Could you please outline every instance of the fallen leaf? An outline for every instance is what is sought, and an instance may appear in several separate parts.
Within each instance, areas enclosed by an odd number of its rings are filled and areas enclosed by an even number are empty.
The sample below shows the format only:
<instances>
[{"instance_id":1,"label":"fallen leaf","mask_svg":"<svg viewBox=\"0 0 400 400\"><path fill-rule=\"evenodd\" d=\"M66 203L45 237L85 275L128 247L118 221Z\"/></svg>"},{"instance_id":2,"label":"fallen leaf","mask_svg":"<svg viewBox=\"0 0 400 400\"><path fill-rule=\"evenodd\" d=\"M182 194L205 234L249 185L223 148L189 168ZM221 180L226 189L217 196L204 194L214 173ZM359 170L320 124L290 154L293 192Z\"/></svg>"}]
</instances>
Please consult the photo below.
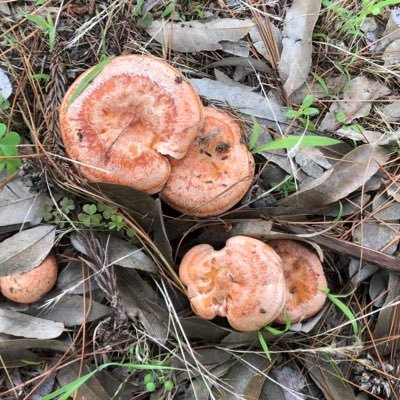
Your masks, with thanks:
<instances>
[{"instance_id":1,"label":"fallen leaf","mask_svg":"<svg viewBox=\"0 0 400 400\"><path fill-rule=\"evenodd\" d=\"M381 106L380 110L382 114L387 122L395 122L399 120L400 120L400 109L399 102L395 102L391 103L387 103L382 106Z\"/></svg>"},{"instance_id":2,"label":"fallen leaf","mask_svg":"<svg viewBox=\"0 0 400 400\"><path fill-rule=\"evenodd\" d=\"M102 384L101 380L99 380L97 374L94 374L90 379L80 386L76 393L76 398L82 400L112 400L112 397L107 393ZM80 377L94 370L88 367L87 363L84 363L82 372L78 362L73 364L65 365L59 371L57 375L57 379L60 385L60 386L64 386L76 380Z\"/></svg>"},{"instance_id":3,"label":"fallen leaf","mask_svg":"<svg viewBox=\"0 0 400 400\"><path fill-rule=\"evenodd\" d=\"M391 353L396 353L400 348L400 325L394 321L399 321L400 313L400 309L399 304L391 305L394 303L398 302L400 295L400 274L395 272L390 272L388 286L388 294L385 303L379 313L375 328L372 335L376 343L377 351L384 356ZM392 340L387 340L387 338L392 338Z\"/></svg>"},{"instance_id":4,"label":"fallen leaf","mask_svg":"<svg viewBox=\"0 0 400 400\"><path fill-rule=\"evenodd\" d=\"M154 21L145 31L155 40L167 48L181 52L189 52L208 51L223 50L222 41L236 42L245 36L255 25L253 21L249 19L242 20L230 18L213 19L207 23L199 20L184 22L176 22Z\"/></svg>"},{"instance_id":5,"label":"fallen leaf","mask_svg":"<svg viewBox=\"0 0 400 400\"><path fill-rule=\"evenodd\" d=\"M210 321L201 318L196 316L191 316L193 317L181 318L180 317L180 321L187 337L191 339L200 339L211 342L217 343L224 337L228 335L231 331L225 328L221 327Z\"/></svg>"},{"instance_id":6,"label":"fallen leaf","mask_svg":"<svg viewBox=\"0 0 400 400\"><path fill-rule=\"evenodd\" d=\"M329 360L323 353L318 353L321 354L317 357L313 355L306 355L305 358L304 363L311 377L324 394L327 400L355 400L355 397L351 385L345 381L344 377L342 376L338 367L333 364L336 362L332 359Z\"/></svg>"},{"instance_id":7,"label":"fallen leaf","mask_svg":"<svg viewBox=\"0 0 400 400\"><path fill-rule=\"evenodd\" d=\"M246 114L251 115L257 118L262 118L270 121L275 124L281 122L285 122L288 120L285 116L287 109L279 104L273 97L265 97L261 94L250 92L244 96L242 89L213 80L206 78L201 79L191 79L190 81L196 89L199 95L207 98L211 100L218 101L226 103L235 108L240 112Z\"/></svg>"},{"instance_id":8,"label":"fallen leaf","mask_svg":"<svg viewBox=\"0 0 400 400\"><path fill-rule=\"evenodd\" d=\"M304 375L299 369L295 363L291 362L283 366L276 368L271 371L271 374L277 383L279 383L281 388L284 388L284 400L306 400L306 395L299 392L303 390L307 387L307 383L304 377Z\"/></svg>"},{"instance_id":9,"label":"fallen leaf","mask_svg":"<svg viewBox=\"0 0 400 400\"><path fill-rule=\"evenodd\" d=\"M257 27L252 28L249 33L249 34L255 48L264 58L270 62L269 56L269 52L266 50L264 42ZM282 35L280 30L274 25L270 22L272 33L278 48L280 54L282 50Z\"/></svg>"},{"instance_id":10,"label":"fallen leaf","mask_svg":"<svg viewBox=\"0 0 400 400\"><path fill-rule=\"evenodd\" d=\"M29 191L29 188L22 183L21 178L17 178L5 185L0 192L0 232L7 232L18 229L30 227L37 225L41 222L44 210L46 205L52 204L52 200L44 193L34 194Z\"/></svg>"},{"instance_id":11,"label":"fallen leaf","mask_svg":"<svg viewBox=\"0 0 400 400\"><path fill-rule=\"evenodd\" d=\"M382 56L382 58L384 61L384 66L387 67L398 65L400 62L400 39L397 39L393 41L386 47Z\"/></svg>"},{"instance_id":12,"label":"fallen leaf","mask_svg":"<svg viewBox=\"0 0 400 400\"><path fill-rule=\"evenodd\" d=\"M346 155L331 168L320 177L307 186L290 196L280 201L280 205L291 207L306 208L315 206L318 207L334 203L346 197L364 185L379 169L380 165L387 160L389 156L384 149L374 145L361 145Z\"/></svg>"},{"instance_id":13,"label":"fallen leaf","mask_svg":"<svg viewBox=\"0 0 400 400\"><path fill-rule=\"evenodd\" d=\"M222 47L223 51L229 54L240 57L249 57L250 53L250 51L249 44L245 41L231 42L227 41L223 41L219 43Z\"/></svg>"},{"instance_id":14,"label":"fallen leaf","mask_svg":"<svg viewBox=\"0 0 400 400\"><path fill-rule=\"evenodd\" d=\"M385 302L387 295L387 289L389 280L390 272L386 270L377 270L373 275L370 281L369 287L368 289L370 298L373 303L375 307L382 307Z\"/></svg>"},{"instance_id":15,"label":"fallen leaf","mask_svg":"<svg viewBox=\"0 0 400 400\"><path fill-rule=\"evenodd\" d=\"M282 35L282 53L278 68L279 74L284 85L284 89L288 97L306 81L308 74L310 70L312 61L311 57L312 53L312 35L315 24L318 18L321 5L321 0L294 0L291 6L287 11L285 19L285 23Z\"/></svg>"},{"instance_id":16,"label":"fallen leaf","mask_svg":"<svg viewBox=\"0 0 400 400\"><path fill-rule=\"evenodd\" d=\"M11 96L12 92L12 87L11 82L4 70L0 68L0 94L3 98L5 100L9 98Z\"/></svg>"},{"instance_id":17,"label":"fallen leaf","mask_svg":"<svg viewBox=\"0 0 400 400\"><path fill-rule=\"evenodd\" d=\"M400 23L400 8L395 8L390 11L390 14L384 31L382 37L377 43L378 47L377 46L377 51L381 52L392 42L400 38L400 29L399 31Z\"/></svg>"},{"instance_id":18,"label":"fallen leaf","mask_svg":"<svg viewBox=\"0 0 400 400\"><path fill-rule=\"evenodd\" d=\"M301 104L304 99L307 95L312 95L315 99L319 99L331 96L339 96L342 90L348 82L346 76L342 75L338 75L325 78L323 78L326 88L321 85L315 78L311 77L307 79L305 83L292 93L291 98L292 102L296 104Z\"/></svg>"},{"instance_id":19,"label":"fallen leaf","mask_svg":"<svg viewBox=\"0 0 400 400\"><path fill-rule=\"evenodd\" d=\"M375 197L372 203L373 216L377 219L385 221L396 221L400 220L400 203L394 199L390 199L385 193L379 192Z\"/></svg>"},{"instance_id":20,"label":"fallen leaf","mask_svg":"<svg viewBox=\"0 0 400 400\"><path fill-rule=\"evenodd\" d=\"M234 86L242 89L243 91L250 92L256 89L257 88L250 87L233 80L231 78L221 71L215 68L214 73L216 80L230 86Z\"/></svg>"},{"instance_id":21,"label":"fallen leaf","mask_svg":"<svg viewBox=\"0 0 400 400\"><path fill-rule=\"evenodd\" d=\"M90 282L82 283L82 269L84 266L81 261L72 261L60 272L57 279L56 290L60 292L68 292L68 294L82 294L98 288L98 286L94 278L90 278Z\"/></svg>"},{"instance_id":22,"label":"fallen leaf","mask_svg":"<svg viewBox=\"0 0 400 400\"><path fill-rule=\"evenodd\" d=\"M42 225L33 228L27 229L14 235L0 243L0 276L4 276L29 271L40 264L49 253L54 244L55 236L55 227L50 225Z\"/></svg>"},{"instance_id":23,"label":"fallen leaf","mask_svg":"<svg viewBox=\"0 0 400 400\"><path fill-rule=\"evenodd\" d=\"M262 387L266 378L267 372L271 365L271 362L264 356L250 353L246 353L237 358L237 362L233 364L225 375L221 379L229 385L229 390L218 390L219 394L218 398L222 400L230 400L235 397L249 399L258 399L261 393Z\"/></svg>"},{"instance_id":24,"label":"fallen leaf","mask_svg":"<svg viewBox=\"0 0 400 400\"><path fill-rule=\"evenodd\" d=\"M0 332L22 337L40 339L51 339L60 336L64 330L64 326L62 323L50 321L48 320L31 316L14 311L3 309L0 308Z\"/></svg>"},{"instance_id":25,"label":"fallen leaf","mask_svg":"<svg viewBox=\"0 0 400 400\"><path fill-rule=\"evenodd\" d=\"M107 253L107 258L109 265L113 265L113 264L128 268L133 268L151 273L157 273L158 269L152 259L142 250L130 243L108 234L99 233L97 236ZM86 255L89 255L88 242L85 240L82 241L78 232L74 232L71 236L71 243L75 249Z\"/></svg>"},{"instance_id":26,"label":"fallen leaf","mask_svg":"<svg viewBox=\"0 0 400 400\"><path fill-rule=\"evenodd\" d=\"M349 84L349 88L344 92L342 100L333 103L321 123L318 129L323 131L334 130L338 129L343 123L337 120L337 113L344 113L346 123L350 123L355 119L363 117L368 115L372 106L372 101L380 98L391 93L391 91L388 87L377 81L375 81L364 76L360 76L351 80Z\"/></svg>"},{"instance_id":27,"label":"fallen leaf","mask_svg":"<svg viewBox=\"0 0 400 400\"><path fill-rule=\"evenodd\" d=\"M319 178L326 170L333 166L318 148L314 148L310 151L302 149L296 149L295 154L295 159L297 163L305 173L313 178Z\"/></svg>"},{"instance_id":28,"label":"fallen leaf","mask_svg":"<svg viewBox=\"0 0 400 400\"><path fill-rule=\"evenodd\" d=\"M76 295L71 295L69 296L65 296L55 303L44 308L39 306L41 304L36 304L26 311L27 314L53 321L63 323L65 327L70 327L83 324L85 322L91 322L111 314L112 313L112 309L95 301L92 301L88 298L84 299L82 296Z\"/></svg>"},{"instance_id":29,"label":"fallen leaf","mask_svg":"<svg viewBox=\"0 0 400 400\"><path fill-rule=\"evenodd\" d=\"M126 313L133 321L138 320L144 326L145 330L150 336L155 338L162 343L166 341L169 333L168 322L169 317L167 312L162 314L154 311L149 302L157 302L158 298L151 286L144 280L140 276L136 270L128 268L116 268L115 270L117 277L117 283L121 300Z\"/></svg>"}]
</instances>

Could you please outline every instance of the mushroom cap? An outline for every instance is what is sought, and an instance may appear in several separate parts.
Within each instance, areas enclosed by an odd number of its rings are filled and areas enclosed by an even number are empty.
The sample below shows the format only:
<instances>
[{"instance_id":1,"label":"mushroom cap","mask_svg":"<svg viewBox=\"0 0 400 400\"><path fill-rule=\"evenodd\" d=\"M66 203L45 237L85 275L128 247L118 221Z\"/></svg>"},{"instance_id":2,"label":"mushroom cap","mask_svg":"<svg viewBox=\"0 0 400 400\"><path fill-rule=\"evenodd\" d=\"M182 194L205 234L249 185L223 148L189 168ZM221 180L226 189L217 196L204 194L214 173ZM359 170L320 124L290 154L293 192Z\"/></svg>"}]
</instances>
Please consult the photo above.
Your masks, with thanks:
<instances>
[{"instance_id":1,"label":"mushroom cap","mask_svg":"<svg viewBox=\"0 0 400 400\"><path fill-rule=\"evenodd\" d=\"M253 157L245 145L241 143L241 134L239 125L226 113L210 108L204 108L204 126L202 131L194 141L185 157L180 160L171 160L171 174L161 194L161 198L172 207L181 212L196 216L212 216L220 214L234 206L246 193L251 185L254 174L254 161Z\"/></svg>"},{"instance_id":2,"label":"mushroom cap","mask_svg":"<svg viewBox=\"0 0 400 400\"><path fill-rule=\"evenodd\" d=\"M290 240L273 240L267 242L282 259L282 265L285 277L286 287L286 304L285 309L289 315L292 323L295 323L308 318L314 315L322 309L327 295L318 288L327 288L327 283L322 265L317 255L298 242ZM281 323L285 323L285 310L277 317L276 322Z\"/></svg>"},{"instance_id":3,"label":"mushroom cap","mask_svg":"<svg viewBox=\"0 0 400 400\"><path fill-rule=\"evenodd\" d=\"M176 158L183 158L202 126L203 118L203 108L197 93L180 72L160 59L151 56L137 55L115 57L87 86L77 98L70 104L71 99L80 85L89 77L95 67L86 71L74 82L65 95L60 111L60 123L62 139L69 157L78 162L77 167L85 178L89 180L130 186L151 194L159 192L170 175L170 165L166 155Z\"/></svg>"},{"instance_id":4,"label":"mushroom cap","mask_svg":"<svg viewBox=\"0 0 400 400\"><path fill-rule=\"evenodd\" d=\"M233 328L240 331L253 331L257 330L274 320L281 312L285 304L285 284L280 258L271 247L258 240L243 236L236 236L227 240L225 247L220 250L214 250L212 246L205 244L195 246L186 253L182 260L179 270L180 279L187 287L187 294L193 310L198 316L210 320L217 316L226 317Z\"/></svg>"},{"instance_id":5,"label":"mushroom cap","mask_svg":"<svg viewBox=\"0 0 400 400\"><path fill-rule=\"evenodd\" d=\"M3 295L10 300L19 303L31 303L39 300L41 297L52 289L56 282L58 273L58 269L55 257L53 255L49 255L43 260L41 264L30 271L2 277L0 279L0 288Z\"/></svg>"}]
</instances>

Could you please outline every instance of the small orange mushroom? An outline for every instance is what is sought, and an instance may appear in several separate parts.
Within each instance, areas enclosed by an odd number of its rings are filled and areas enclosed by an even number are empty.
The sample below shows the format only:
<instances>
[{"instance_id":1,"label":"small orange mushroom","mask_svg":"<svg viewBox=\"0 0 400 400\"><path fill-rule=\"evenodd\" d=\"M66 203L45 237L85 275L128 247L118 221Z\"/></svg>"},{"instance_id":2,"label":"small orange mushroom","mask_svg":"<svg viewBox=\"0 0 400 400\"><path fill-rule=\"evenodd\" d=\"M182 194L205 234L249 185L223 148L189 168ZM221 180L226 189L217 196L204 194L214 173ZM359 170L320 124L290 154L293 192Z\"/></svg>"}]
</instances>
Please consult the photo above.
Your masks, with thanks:
<instances>
[{"instance_id":1,"label":"small orange mushroom","mask_svg":"<svg viewBox=\"0 0 400 400\"><path fill-rule=\"evenodd\" d=\"M255 331L274 320L282 311L285 303L285 284L280 258L272 248L259 240L243 236L236 236L227 240L225 247L220 250L214 250L212 246L205 244L198 245L189 250L184 256L180 265L179 272L180 278L187 288L187 294L193 310L198 316L210 320L217 316L226 317L232 327L240 331Z\"/></svg>"},{"instance_id":2,"label":"small orange mushroom","mask_svg":"<svg viewBox=\"0 0 400 400\"><path fill-rule=\"evenodd\" d=\"M240 128L233 118L226 113L210 108L205 108L205 117L203 130L199 136L195 139L186 156L180 160L171 160L171 174L161 194L161 198L172 207L181 212L196 216L212 216L220 214L234 206L237 202L241 200L251 186L254 173L254 161L253 157L245 145L241 143L241 137Z\"/></svg>"},{"instance_id":3,"label":"small orange mushroom","mask_svg":"<svg viewBox=\"0 0 400 400\"><path fill-rule=\"evenodd\" d=\"M93 71L93 67L82 74L67 91L60 109L60 123L62 139L69 157L78 162L77 167L87 180L126 185L152 194L160 191L170 175L170 164L166 156L179 159L185 156L191 144L202 127L203 119L203 108L197 93L180 72L163 61L152 56L136 55L115 57L89 84L77 98L73 100L75 93Z\"/></svg>"},{"instance_id":4,"label":"small orange mushroom","mask_svg":"<svg viewBox=\"0 0 400 400\"><path fill-rule=\"evenodd\" d=\"M55 257L52 255L48 255L41 264L30 271L2 277L0 279L0 289L3 295L10 300L19 303L32 303L39 300L42 296L51 290L57 281L58 269Z\"/></svg>"},{"instance_id":5,"label":"small orange mushroom","mask_svg":"<svg viewBox=\"0 0 400 400\"><path fill-rule=\"evenodd\" d=\"M282 259L282 267L284 272L286 285L286 303L285 310L276 318L276 322L281 323L285 323L286 318L285 311L287 312L292 323L295 323L308 318L314 315L321 310L326 298L326 294L319 289L326 288L327 284L322 265L317 255L298 242L290 240L273 240L267 242Z\"/></svg>"}]
</instances>

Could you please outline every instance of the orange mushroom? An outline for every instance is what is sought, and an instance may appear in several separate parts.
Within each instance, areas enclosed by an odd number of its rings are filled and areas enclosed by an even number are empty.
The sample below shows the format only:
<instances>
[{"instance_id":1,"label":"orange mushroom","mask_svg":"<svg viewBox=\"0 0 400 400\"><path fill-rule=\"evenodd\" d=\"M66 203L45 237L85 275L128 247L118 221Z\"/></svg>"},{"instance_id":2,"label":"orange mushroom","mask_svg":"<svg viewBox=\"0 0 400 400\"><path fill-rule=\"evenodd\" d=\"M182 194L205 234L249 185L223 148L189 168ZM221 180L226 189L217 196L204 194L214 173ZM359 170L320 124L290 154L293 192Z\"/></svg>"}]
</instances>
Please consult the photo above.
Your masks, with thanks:
<instances>
[{"instance_id":1,"label":"orange mushroom","mask_svg":"<svg viewBox=\"0 0 400 400\"><path fill-rule=\"evenodd\" d=\"M287 312L292 323L295 323L308 318L314 315L321 310L326 298L326 294L319 289L326 288L327 284L322 265L317 255L298 242L290 240L274 240L267 242L282 259L282 265L285 277L286 287L286 303L285 310L276 318L276 322L281 323L285 323L286 318L285 311Z\"/></svg>"},{"instance_id":2,"label":"orange mushroom","mask_svg":"<svg viewBox=\"0 0 400 400\"><path fill-rule=\"evenodd\" d=\"M285 284L280 258L271 247L256 239L243 236L236 236L227 240L225 247L220 250L214 250L212 246L205 244L198 245L189 250L184 256L180 265L179 272L180 278L187 288L187 294L193 310L198 316L210 320L217 316L226 317L232 327L240 331L255 331L274 320L282 311L285 303Z\"/></svg>"},{"instance_id":3,"label":"orange mushroom","mask_svg":"<svg viewBox=\"0 0 400 400\"><path fill-rule=\"evenodd\" d=\"M169 176L171 168L167 156L179 159L185 156L191 144L202 127L203 117L203 108L197 93L180 72L163 61L154 57L139 55L129 55L113 58L75 99L76 92L93 73L94 67L83 73L67 91L60 109L60 123L62 138L67 152L70 158L77 161L77 167L87 180L126 185L152 194L161 190Z\"/></svg>"},{"instance_id":4,"label":"orange mushroom","mask_svg":"<svg viewBox=\"0 0 400 400\"><path fill-rule=\"evenodd\" d=\"M53 255L48 255L41 264L30 271L2 277L0 279L0 289L3 295L10 300L19 303L31 303L37 301L45 294L51 290L55 284L57 279L58 271L56 260Z\"/></svg>"},{"instance_id":5,"label":"orange mushroom","mask_svg":"<svg viewBox=\"0 0 400 400\"><path fill-rule=\"evenodd\" d=\"M251 185L254 173L254 159L245 145L241 143L241 137L240 128L233 118L226 113L210 108L205 108L205 117L203 130L194 141L186 156L180 160L171 160L172 172L161 194L161 198L172 207L181 212L196 216L212 216L220 214L234 206L246 193Z\"/></svg>"}]
</instances>

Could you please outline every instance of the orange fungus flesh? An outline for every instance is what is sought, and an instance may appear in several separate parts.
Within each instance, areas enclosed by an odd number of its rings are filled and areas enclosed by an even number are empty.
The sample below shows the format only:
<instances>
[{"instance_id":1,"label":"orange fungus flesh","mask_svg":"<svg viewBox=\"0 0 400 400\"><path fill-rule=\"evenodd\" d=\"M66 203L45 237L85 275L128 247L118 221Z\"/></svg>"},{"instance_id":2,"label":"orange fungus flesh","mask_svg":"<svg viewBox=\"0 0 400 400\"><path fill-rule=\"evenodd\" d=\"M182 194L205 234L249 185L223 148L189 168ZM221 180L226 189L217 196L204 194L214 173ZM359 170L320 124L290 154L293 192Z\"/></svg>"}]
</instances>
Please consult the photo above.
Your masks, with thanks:
<instances>
[{"instance_id":1,"label":"orange fungus flesh","mask_svg":"<svg viewBox=\"0 0 400 400\"><path fill-rule=\"evenodd\" d=\"M179 276L187 288L187 294L193 310L198 316L210 320L217 316L226 317L231 326L240 331L255 331L274 320L281 312L285 303L285 288L284 277L279 256L273 251L271 247L258 240L242 236L236 236L227 240L225 247L220 250L215 250L210 245L204 244L196 246L189 250L182 259L179 271Z\"/></svg>"},{"instance_id":2,"label":"orange fungus flesh","mask_svg":"<svg viewBox=\"0 0 400 400\"><path fill-rule=\"evenodd\" d=\"M167 183L161 193L161 197L167 204L181 212L196 216L214 216L228 210L241 200L251 186L254 173L254 160L247 148L241 141L240 127L231 116L226 113L210 108L205 108L205 114L204 127L201 133L197 136L185 157L179 160L171 160L172 171Z\"/></svg>"},{"instance_id":3,"label":"orange fungus flesh","mask_svg":"<svg viewBox=\"0 0 400 400\"><path fill-rule=\"evenodd\" d=\"M93 68L85 72L74 82L65 95L60 112L61 133L66 150L70 158L77 161L75 165L82 175L89 180L130 186L151 194L160 191L169 176L171 167L166 156L181 159L187 152L189 147L201 128L203 120L203 108L199 98L192 86L186 81L181 73L163 61L154 57L139 55L128 55L114 58L88 85L70 105L71 98Z\"/></svg>"},{"instance_id":4,"label":"orange fungus flesh","mask_svg":"<svg viewBox=\"0 0 400 400\"><path fill-rule=\"evenodd\" d=\"M58 270L55 258L53 255L48 255L41 264L30 271L2 277L0 279L0 285L2 294L7 298L15 302L28 304L37 301L45 294L51 290L57 281Z\"/></svg>"},{"instance_id":5,"label":"orange fungus flesh","mask_svg":"<svg viewBox=\"0 0 400 400\"><path fill-rule=\"evenodd\" d=\"M325 293L320 290L320 288L326 288L327 284L324 272L320 261L316 254L298 242L290 240L275 240L267 242L277 253L282 258L282 265L285 277L286 287L286 304L285 309L289 316L292 324L307 319L320 311L325 301L326 297ZM285 323L285 311L278 316L276 321L280 323Z\"/></svg>"}]
</instances>

